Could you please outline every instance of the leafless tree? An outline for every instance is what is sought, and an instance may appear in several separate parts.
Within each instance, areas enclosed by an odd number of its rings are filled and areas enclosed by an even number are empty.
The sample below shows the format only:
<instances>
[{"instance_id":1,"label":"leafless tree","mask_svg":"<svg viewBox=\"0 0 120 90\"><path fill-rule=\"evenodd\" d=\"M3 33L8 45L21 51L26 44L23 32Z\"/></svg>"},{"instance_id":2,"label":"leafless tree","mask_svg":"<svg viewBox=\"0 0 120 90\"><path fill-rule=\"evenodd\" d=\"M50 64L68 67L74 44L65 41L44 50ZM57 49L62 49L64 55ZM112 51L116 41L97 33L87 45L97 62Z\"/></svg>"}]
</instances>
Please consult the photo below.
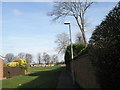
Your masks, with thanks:
<instances>
[{"instance_id":1,"label":"leafless tree","mask_svg":"<svg viewBox=\"0 0 120 90\"><path fill-rule=\"evenodd\" d=\"M25 53L22 52L18 54L18 58L19 58L25 59Z\"/></svg>"},{"instance_id":2,"label":"leafless tree","mask_svg":"<svg viewBox=\"0 0 120 90\"><path fill-rule=\"evenodd\" d=\"M77 33L75 39L75 43L84 43L83 38L81 34L82 33Z\"/></svg>"},{"instance_id":3,"label":"leafless tree","mask_svg":"<svg viewBox=\"0 0 120 90\"><path fill-rule=\"evenodd\" d=\"M10 53L8 53L7 55L6 53L5 59L5 63L12 62L14 59L14 54Z\"/></svg>"},{"instance_id":4,"label":"leafless tree","mask_svg":"<svg viewBox=\"0 0 120 90\"><path fill-rule=\"evenodd\" d=\"M50 55L45 52L43 54L43 60L45 63L46 64L50 62Z\"/></svg>"},{"instance_id":5,"label":"leafless tree","mask_svg":"<svg viewBox=\"0 0 120 90\"><path fill-rule=\"evenodd\" d=\"M38 61L39 65L41 62L41 54L39 52L37 56Z\"/></svg>"},{"instance_id":6,"label":"leafless tree","mask_svg":"<svg viewBox=\"0 0 120 90\"><path fill-rule=\"evenodd\" d=\"M49 12L48 14L49 16L53 16L54 17L53 20L55 20L55 21L59 19L60 18L65 18L67 16L71 16L75 18L73 19L75 19L78 26L82 34L83 39L85 44L87 45L87 43L85 35L85 29L86 23L85 18L85 14L87 10L92 4L94 2L87 2L88 1L86 0L86 2L80 2L82 1L78 0L78 2L57 2L54 4L54 8L53 11Z\"/></svg>"},{"instance_id":7,"label":"leafless tree","mask_svg":"<svg viewBox=\"0 0 120 90\"><path fill-rule=\"evenodd\" d=\"M68 34L64 33L60 33L62 34L58 34L56 37L56 41L55 42L57 45L57 49L56 50L58 51L58 55L59 53L64 54L66 49L69 44L69 38Z\"/></svg>"},{"instance_id":8,"label":"leafless tree","mask_svg":"<svg viewBox=\"0 0 120 90\"><path fill-rule=\"evenodd\" d=\"M32 61L32 55L27 53L25 56L25 58L28 64L30 64Z\"/></svg>"},{"instance_id":9,"label":"leafless tree","mask_svg":"<svg viewBox=\"0 0 120 90\"><path fill-rule=\"evenodd\" d=\"M14 55L14 60L18 59L19 58L17 54L15 57Z\"/></svg>"},{"instance_id":10,"label":"leafless tree","mask_svg":"<svg viewBox=\"0 0 120 90\"><path fill-rule=\"evenodd\" d=\"M53 63L57 63L58 61L58 56L56 55L52 55L52 59Z\"/></svg>"}]
</instances>

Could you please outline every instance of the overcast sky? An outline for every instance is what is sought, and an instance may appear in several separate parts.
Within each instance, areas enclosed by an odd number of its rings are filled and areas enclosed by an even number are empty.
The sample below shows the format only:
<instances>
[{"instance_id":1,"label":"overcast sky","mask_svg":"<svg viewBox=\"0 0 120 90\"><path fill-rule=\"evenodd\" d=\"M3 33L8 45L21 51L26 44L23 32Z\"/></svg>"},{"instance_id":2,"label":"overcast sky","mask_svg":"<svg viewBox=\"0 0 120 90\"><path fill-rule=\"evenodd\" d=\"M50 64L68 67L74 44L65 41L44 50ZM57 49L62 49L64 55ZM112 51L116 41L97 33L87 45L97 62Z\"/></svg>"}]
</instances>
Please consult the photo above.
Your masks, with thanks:
<instances>
[{"instance_id":1,"label":"overcast sky","mask_svg":"<svg viewBox=\"0 0 120 90\"><path fill-rule=\"evenodd\" d=\"M0 52L3 56L8 53L13 53L16 55L21 52L34 54L33 55L35 58L39 52L41 53L46 52L51 55L54 54L58 53L56 52L55 51L55 47L57 46L54 42L56 39L56 35L60 33L64 32L68 33L68 26L65 25L61 23L55 22L57 23L52 22L52 17L47 16L47 13L51 11L52 11L54 2L15 2L2 2L2 19L1 21L0 19L0 23L2 22L2 26L0 25L0 29L2 27L2 52ZM88 23L88 25L86 29L87 30L86 34L87 40L88 41L91 36L92 32L97 25L99 25L112 8L118 3L114 2L101 2L103 3L98 2L96 3L94 3L89 9L86 14L86 18ZM66 18L65 21L71 21L72 33L73 41L74 43L75 36L74 38L75 35L79 30L74 21L73 18ZM1 7L1 3L0 5ZM1 9L0 11L1 13Z\"/></svg>"}]
</instances>

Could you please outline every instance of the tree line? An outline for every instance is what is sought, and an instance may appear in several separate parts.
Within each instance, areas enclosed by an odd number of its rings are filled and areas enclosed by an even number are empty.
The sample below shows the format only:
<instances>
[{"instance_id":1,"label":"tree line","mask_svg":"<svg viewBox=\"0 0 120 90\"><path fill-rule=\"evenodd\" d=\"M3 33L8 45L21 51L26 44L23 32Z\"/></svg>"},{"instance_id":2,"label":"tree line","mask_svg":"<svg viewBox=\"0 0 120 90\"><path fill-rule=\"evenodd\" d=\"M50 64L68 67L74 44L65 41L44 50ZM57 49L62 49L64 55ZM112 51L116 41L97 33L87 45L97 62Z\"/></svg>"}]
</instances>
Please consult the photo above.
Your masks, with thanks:
<instances>
[{"instance_id":1,"label":"tree line","mask_svg":"<svg viewBox=\"0 0 120 90\"><path fill-rule=\"evenodd\" d=\"M6 63L14 61L14 60L19 58L26 59L27 63L30 64L34 62L33 57L33 55L29 53L24 53L22 52L17 55L16 56L12 53L7 53L5 56L4 64L5 63ZM37 62L38 64L45 63L45 64L54 63L54 64L58 62L58 56L56 54L52 55L47 54L49 53L43 52L43 54L39 53L37 55Z\"/></svg>"},{"instance_id":2,"label":"tree line","mask_svg":"<svg viewBox=\"0 0 120 90\"><path fill-rule=\"evenodd\" d=\"M12 54L14 53L7 53L5 56L5 58L4 63L8 63L14 61L14 60L19 58L26 59L27 63L30 64L32 62L33 58L32 54L26 53L22 53L24 52L20 53L17 55Z\"/></svg>"},{"instance_id":3,"label":"tree line","mask_svg":"<svg viewBox=\"0 0 120 90\"><path fill-rule=\"evenodd\" d=\"M43 62L46 64L51 64L49 63L54 64L58 63L58 56L56 54L52 55L47 54L49 53L43 52L43 54L39 53L38 53L37 57L39 57L37 59L39 64L41 64Z\"/></svg>"}]
</instances>

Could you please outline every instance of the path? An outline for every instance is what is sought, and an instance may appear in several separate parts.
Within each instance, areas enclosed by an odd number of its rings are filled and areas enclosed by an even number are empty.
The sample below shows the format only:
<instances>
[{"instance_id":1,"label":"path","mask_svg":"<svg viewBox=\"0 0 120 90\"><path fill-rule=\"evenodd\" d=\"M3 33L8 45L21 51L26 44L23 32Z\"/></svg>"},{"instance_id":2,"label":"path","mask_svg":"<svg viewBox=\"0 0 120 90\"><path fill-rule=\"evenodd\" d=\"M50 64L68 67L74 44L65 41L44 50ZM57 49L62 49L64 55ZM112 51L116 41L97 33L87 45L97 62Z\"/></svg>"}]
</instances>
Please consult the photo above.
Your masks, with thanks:
<instances>
[{"instance_id":1,"label":"path","mask_svg":"<svg viewBox=\"0 0 120 90\"><path fill-rule=\"evenodd\" d=\"M64 67L62 71L61 70L61 74L60 74L58 83L57 88L80 88L78 86L73 84L72 78L69 74L65 67Z\"/></svg>"}]
</instances>

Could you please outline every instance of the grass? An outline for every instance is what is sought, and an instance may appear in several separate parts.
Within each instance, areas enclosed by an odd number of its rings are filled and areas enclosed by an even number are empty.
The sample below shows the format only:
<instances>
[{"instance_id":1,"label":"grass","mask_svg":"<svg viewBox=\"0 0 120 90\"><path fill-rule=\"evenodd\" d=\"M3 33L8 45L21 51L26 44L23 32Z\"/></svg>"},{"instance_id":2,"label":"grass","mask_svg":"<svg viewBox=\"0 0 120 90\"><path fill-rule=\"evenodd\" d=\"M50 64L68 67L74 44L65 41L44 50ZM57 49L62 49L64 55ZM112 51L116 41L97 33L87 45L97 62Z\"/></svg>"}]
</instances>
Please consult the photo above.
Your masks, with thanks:
<instances>
[{"instance_id":1,"label":"grass","mask_svg":"<svg viewBox=\"0 0 120 90\"><path fill-rule=\"evenodd\" d=\"M54 66L50 67L32 67L31 69L32 73L31 74L23 75L25 76L20 76L4 80L2 80L2 88L56 88L58 80L59 75L62 69L61 66Z\"/></svg>"}]
</instances>

